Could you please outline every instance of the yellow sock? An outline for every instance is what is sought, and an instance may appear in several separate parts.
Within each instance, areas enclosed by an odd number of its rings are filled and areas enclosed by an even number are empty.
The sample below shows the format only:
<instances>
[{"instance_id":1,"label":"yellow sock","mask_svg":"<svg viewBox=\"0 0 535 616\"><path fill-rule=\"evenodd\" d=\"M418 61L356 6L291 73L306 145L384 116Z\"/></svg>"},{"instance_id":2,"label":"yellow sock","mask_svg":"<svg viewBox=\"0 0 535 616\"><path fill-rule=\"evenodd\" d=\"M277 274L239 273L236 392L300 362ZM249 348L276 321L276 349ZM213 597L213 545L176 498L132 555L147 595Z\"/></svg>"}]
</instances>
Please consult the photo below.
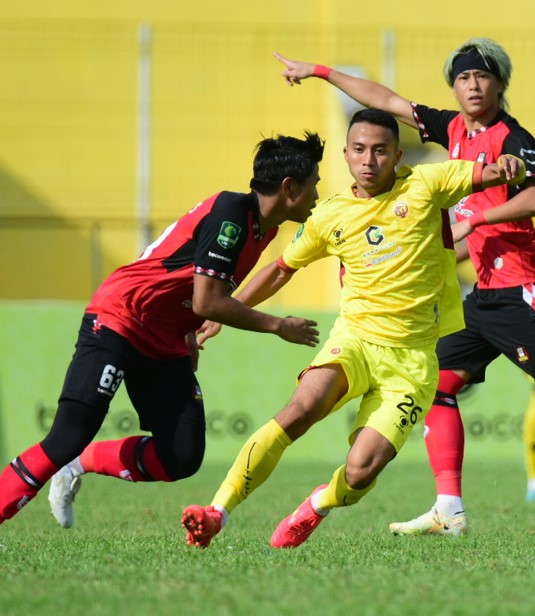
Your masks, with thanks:
<instances>
[{"instance_id":1,"label":"yellow sock","mask_svg":"<svg viewBox=\"0 0 535 616\"><path fill-rule=\"evenodd\" d=\"M535 480L535 389L531 395L530 402L525 414L523 428L523 437L525 449L526 463L526 468L528 480Z\"/></svg>"},{"instance_id":2,"label":"yellow sock","mask_svg":"<svg viewBox=\"0 0 535 616\"><path fill-rule=\"evenodd\" d=\"M249 438L239 453L222 484L212 500L212 505L223 507L229 513L268 478L278 463L284 451L292 442L288 436L276 421L272 419Z\"/></svg>"},{"instance_id":3,"label":"yellow sock","mask_svg":"<svg viewBox=\"0 0 535 616\"><path fill-rule=\"evenodd\" d=\"M315 506L317 503L319 509L328 511L333 508L354 505L364 496L374 488L376 484L376 479L368 486L362 489L352 489L347 483L345 475L346 464L337 469L334 473L330 483L326 489L318 493L317 499L315 499Z\"/></svg>"}]
</instances>

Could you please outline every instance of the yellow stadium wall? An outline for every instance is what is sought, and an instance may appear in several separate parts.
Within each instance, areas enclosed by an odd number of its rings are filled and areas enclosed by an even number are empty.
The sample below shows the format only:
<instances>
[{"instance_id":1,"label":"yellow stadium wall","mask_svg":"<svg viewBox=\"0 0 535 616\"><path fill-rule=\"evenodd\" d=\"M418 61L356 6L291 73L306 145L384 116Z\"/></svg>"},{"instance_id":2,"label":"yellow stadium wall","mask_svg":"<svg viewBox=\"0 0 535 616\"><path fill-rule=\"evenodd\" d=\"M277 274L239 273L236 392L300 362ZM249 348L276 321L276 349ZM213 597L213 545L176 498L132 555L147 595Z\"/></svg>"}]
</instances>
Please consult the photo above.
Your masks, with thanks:
<instances>
[{"instance_id":1,"label":"yellow stadium wall","mask_svg":"<svg viewBox=\"0 0 535 616\"><path fill-rule=\"evenodd\" d=\"M390 0L381 1L381 10L357 9L349 0L274 1L257 8L250 2L221 3L215 0L187 3L94 0L90 6L64 1L46 3L29 0L20 6L0 1L0 70L3 94L0 98L0 262L0 297L6 299L60 298L86 300L106 273L138 254L141 244L202 199L221 189L248 190L254 145L262 138L276 133L301 134L304 129L317 130L327 141L320 193L322 197L345 187L350 180L341 155L347 121L340 95L317 79L290 90L280 77L282 66L270 55L275 49L291 57L356 68L372 79L382 81L411 99L444 108L455 104L440 72L447 53L471 36L489 36L499 41L510 53L515 69L509 95L512 113L532 131L535 127L530 60L534 55L535 41L528 26L535 23L535 4L527 1L516 3L514 12L492 10L492 3L450 1L447 8L418 0L407 6ZM138 217L139 100L140 24L150 27L150 148L149 219L144 227ZM272 302L290 307L335 308L338 300L337 265L332 259L303 272ZM403 131L409 162L446 154L437 148L420 149L415 132ZM291 225L282 232L259 265L276 257L296 230ZM394 38L391 56L385 42L388 33Z\"/></svg>"}]
</instances>

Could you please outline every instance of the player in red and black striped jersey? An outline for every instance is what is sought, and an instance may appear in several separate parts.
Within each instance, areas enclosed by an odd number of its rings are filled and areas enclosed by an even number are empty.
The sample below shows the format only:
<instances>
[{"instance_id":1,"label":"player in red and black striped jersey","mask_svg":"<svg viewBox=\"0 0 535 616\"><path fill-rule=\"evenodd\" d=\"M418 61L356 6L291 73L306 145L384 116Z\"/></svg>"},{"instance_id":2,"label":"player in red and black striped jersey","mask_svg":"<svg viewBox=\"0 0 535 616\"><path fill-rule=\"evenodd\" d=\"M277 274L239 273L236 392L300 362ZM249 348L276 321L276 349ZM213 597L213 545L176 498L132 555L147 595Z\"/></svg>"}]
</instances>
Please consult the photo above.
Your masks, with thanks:
<instances>
[{"instance_id":1,"label":"player in red and black striped jersey","mask_svg":"<svg viewBox=\"0 0 535 616\"><path fill-rule=\"evenodd\" d=\"M503 48L490 39L473 38L449 55L444 67L444 75L460 106L460 111L443 111L414 103L382 85L369 80L355 77L325 66L290 60L278 54L274 54L286 67L282 74L290 85L299 84L303 79L315 76L327 81L363 105L389 111L405 124L419 131L422 141L434 141L446 148L451 158L493 163L500 154L512 154L524 160L528 177L520 187L494 187L468 197L457 204L455 214L458 222L469 217L477 228L467 239L470 257L478 274L477 284L464 302L465 329L440 340L437 349L441 371L435 402L425 421L426 444L437 485L437 500L432 510L410 522L391 524L391 531L400 534L460 534L467 531L467 521L461 496L461 484L464 447L464 432L456 395L467 383L484 381L486 367L502 353L530 376L535 376L535 234L531 220L522 220L486 226L486 212L506 201L529 217L535 199L535 138L507 113L508 104L505 95L511 76L511 62ZM535 449L526 449L535 461ZM532 435L524 434L527 442L535 440Z\"/></svg>"},{"instance_id":2,"label":"player in red and black striped jersey","mask_svg":"<svg viewBox=\"0 0 535 616\"><path fill-rule=\"evenodd\" d=\"M315 321L296 317L280 318L254 309L233 298L231 294L244 279L285 220L304 223L318 199L319 164L323 155L323 143L317 134L306 132L304 140L281 135L260 141L255 154L250 193L221 192L202 202L165 230L136 260L114 271L97 290L86 308L72 360L68 369L53 425L45 439L15 458L0 476L0 523L16 514L53 475L49 497L53 515L66 529L73 524L72 501L80 486L80 476L89 471L133 481L173 481L193 475L201 465L205 448L205 421L202 393L194 373L198 354L196 333L207 319L242 329L275 334L290 342L316 347L318 336ZM93 441L105 417L112 399L123 379L142 429L152 434L109 441Z\"/></svg>"},{"instance_id":3,"label":"player in red and black striped jersey","mask_svg":"<svg viewBox=\"0 0 535 616\"><path fill-rule=\"evenodd\" d=\"M155 358L170 358L191 354L184 333L198 330L204 320L202 314L192 309L195 285L216 281L216 288L220 289L226 302L229 290L234 290L256 263L263 250L277 234L278 228L272 227L262 234L260 228L259 196L253 192L248 194L225 191L217 194L198 204L183 217L168 227L155 242L149 245L137 260L116 270L103 282L89 303L85 313L93 315L95 328L105 325L126 338L142 353ZM214 307L210 298L210 308Z\"/></svg>"},{"instance_id":4,"label":"player in red and black striped jersey","mask_svg":"<svg viewBox=\"0 0 535 616\"><path fill-rule=\"evenodd\" d=\"M422 141L436 142L447 148L451 159L477 160L484 163L495 163L501 154L512 154L524 160L528 176L535 178L535 138L519 125L517 121L501 108L488 124L469 132L466 127L464 116L457 112L433 109L425 106L413 104L414 113L418 120ZM469 255L477 273L477 289L494 289L514 287L532 283L535 279L535 232L532 220L529 218L515 222L509 222L498 225L485 226L468 238ZM454 208L456 219L460 221L507 201L520 192L517 186L499 186L475 193L460 201ZM528 201L529 190L522 198Z\"/></svg>"}]
</instances>

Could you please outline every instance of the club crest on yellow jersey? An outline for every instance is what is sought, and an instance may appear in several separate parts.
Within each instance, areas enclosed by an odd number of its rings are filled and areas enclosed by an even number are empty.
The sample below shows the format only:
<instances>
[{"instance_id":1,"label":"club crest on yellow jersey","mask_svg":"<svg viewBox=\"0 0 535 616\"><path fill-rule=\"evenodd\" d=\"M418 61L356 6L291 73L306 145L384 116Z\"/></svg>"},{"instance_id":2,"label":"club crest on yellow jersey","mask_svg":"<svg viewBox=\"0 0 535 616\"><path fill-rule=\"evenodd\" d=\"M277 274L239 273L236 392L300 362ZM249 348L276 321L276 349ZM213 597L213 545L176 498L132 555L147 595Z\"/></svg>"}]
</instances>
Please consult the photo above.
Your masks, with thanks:
<instances>
[{"instance_id":1,"label":"club crest on yellow jersey","mask_svg":"<svg viewBox=\"0 0 535 616\"><path fill-rule=\"evenodd\" d=\"M399 203L395 205L394 210L394 214L400 218L405 218L407 215L409 211L408 205L405 203Z\"/></svg>"}]
</instances>

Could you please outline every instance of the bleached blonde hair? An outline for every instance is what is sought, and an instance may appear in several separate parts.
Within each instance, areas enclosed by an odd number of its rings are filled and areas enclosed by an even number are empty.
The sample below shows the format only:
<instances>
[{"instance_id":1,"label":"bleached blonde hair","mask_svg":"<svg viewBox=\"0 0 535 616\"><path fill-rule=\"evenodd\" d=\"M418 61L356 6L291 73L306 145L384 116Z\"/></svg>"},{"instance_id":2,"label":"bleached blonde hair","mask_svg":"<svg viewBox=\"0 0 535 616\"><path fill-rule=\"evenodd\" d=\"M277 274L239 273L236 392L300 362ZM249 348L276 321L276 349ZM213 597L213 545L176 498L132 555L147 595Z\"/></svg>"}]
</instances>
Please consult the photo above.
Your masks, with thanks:
<instances>
[{"instance_id":1,"label":"bleached blonde hair","mask_svg":"<svg viewBox=\"0 0 535 616\"><path fill-rule=\"evenodd\" d=\"M446 81L450 87L453 87L454 78L453 75L453 66L455 61L460 54L473 50L477 52L489 66L494 66L498 74L496 76L503 85L503 90L500 94L500 105L503 109L508 110L509 106L505 93L509 85L512 71L512 64L509 56L501 46L493 40L488 38L471 38L464 42L462 46L452 52L445 61L443 72Z\"/></svg>"}]
</instances>

